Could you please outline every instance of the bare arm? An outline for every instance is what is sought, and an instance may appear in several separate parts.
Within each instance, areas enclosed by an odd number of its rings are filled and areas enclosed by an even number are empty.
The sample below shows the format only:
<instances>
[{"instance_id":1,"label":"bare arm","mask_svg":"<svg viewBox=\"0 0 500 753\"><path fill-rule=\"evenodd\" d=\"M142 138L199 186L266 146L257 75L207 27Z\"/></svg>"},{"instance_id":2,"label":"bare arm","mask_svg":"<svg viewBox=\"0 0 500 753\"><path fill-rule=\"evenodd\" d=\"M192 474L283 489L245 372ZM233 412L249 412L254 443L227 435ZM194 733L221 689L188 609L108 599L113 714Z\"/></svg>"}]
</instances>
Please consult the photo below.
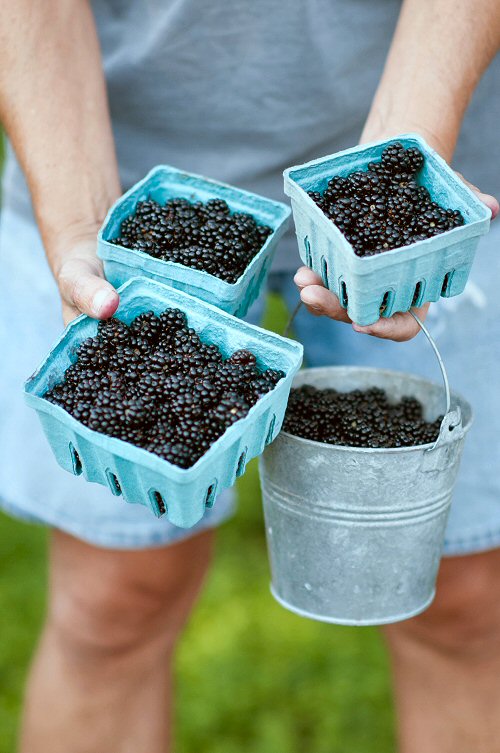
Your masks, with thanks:
<instances>
[{"instance_id":1,"label":"bare arm","mask_svg":"<svg viewBox=\"0 0 500 753\"><path fill-rule=\"evenodd\" d=\"M447 161L451 160L465 112L475 88L500 46L500 0L405 0L401 12L381 80L361 140L369 141L399 132L417 131L422 134Z\"/></svg>"},{"instance_id":2,"label":"bare arm","mask_svg":"<svg viewBox=\"0 0 500 753\"><path fill-rule=\"evenodd\" d=\"M101 266L95 254L96 233L109 207L120 193L120 187L98 40L91 9L87 0L3 0L0 4L0 116L27 178L37 219L50 265L61 292L65 319L69 320L82 311L96 317L110 317L118 305L118 296L111 286L103 280Z\"/></svg>"},{"instance_id":3,"label":"bare arm","mask_svg":"<svg viewBox=\"0 0 500 753\"><path fill-rule=\"evenodd\" d=\"M400 15L383 74L360 141L374 141L410 131L419 132L446 160L451 160L464 114L474 90L483 73L500 47L500 0L405 0ZM302 299L313 313L344 321L350 321L334 295L322 287L320 278L307 268L301 268L295 277ZM353 327L358 331L395 340L407 340L417 334L418 328L410 314L397 314L368 327ZM491 208L494 216L498 213L498 202L492 197L482 193L473 187L484 202ZM428 304L416 312L425 317Z\"/></svg>"}]
</instances>

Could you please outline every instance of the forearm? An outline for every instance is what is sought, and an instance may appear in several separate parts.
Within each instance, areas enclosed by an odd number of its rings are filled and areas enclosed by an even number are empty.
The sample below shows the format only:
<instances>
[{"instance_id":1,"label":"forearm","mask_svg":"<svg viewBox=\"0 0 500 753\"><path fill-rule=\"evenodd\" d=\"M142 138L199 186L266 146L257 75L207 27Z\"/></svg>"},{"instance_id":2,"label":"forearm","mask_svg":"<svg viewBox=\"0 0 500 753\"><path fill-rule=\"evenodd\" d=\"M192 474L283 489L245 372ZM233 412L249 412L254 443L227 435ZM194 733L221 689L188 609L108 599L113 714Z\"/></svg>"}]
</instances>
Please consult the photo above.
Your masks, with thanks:
<instances>
[{"instance_id":1,"label":"forearm","mask_svg":"<svg viewBox=\"0 0 500 753\"><path fill-rule=\"evenodd\" d=\"M476 85L500 46L500 0L405 0L383 73L362 137L364 141L409 131L419 131L449 161L452 156L464 114Z\"/></svg>"},{"instance_id":2,"label":"forearm","mask_svg":"<svg viewBox=\"0 0 500 753\"><path fill-rule=\"evenodd\" d=\"M0 6L0 116L27 178L37 219L53 271L57 274L67 247L98 227L110 205L119 193L120 189L99 46L91 8L86 0L3 0Z\"/></svg>"}]
</instances>

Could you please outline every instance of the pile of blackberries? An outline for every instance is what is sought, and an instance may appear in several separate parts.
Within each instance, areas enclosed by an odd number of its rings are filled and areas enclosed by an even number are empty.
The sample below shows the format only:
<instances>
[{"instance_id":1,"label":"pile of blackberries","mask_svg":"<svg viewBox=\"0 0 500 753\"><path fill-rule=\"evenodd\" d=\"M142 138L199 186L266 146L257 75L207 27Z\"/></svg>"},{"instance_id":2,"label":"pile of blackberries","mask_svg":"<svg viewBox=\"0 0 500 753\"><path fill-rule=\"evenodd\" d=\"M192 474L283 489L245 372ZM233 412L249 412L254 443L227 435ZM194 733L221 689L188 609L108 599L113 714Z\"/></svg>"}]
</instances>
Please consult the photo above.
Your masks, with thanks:
<instances>
[{"instance_id":1,"label":"pile of blackberries","mask_svg":"<svg viewBox=\"0 0 500 753\"><path fill-rule=\"evenodd\" d=\"M417 147L405 148L400 142L391 143L383 152L379 162L370 162L366 171L356 171L345 177L333 177L323 193L310 192L309 196L335 224L352 245L357 256L370 256L434 236L464 224L464 218L459 210L445 209L432 199L428 190L417 182L417 176L424 163L424 157Z\"/></svg>"},{"instance_id":2,"label":"pile of blackberries","mask_svg":"<svg viewBox=\"0 0 500 753\"><path fill-rule=\"evenodd\" d=\"M128 325L115 318L99 322L97 336L85 340L78 348L76 361L66 370L63 381L46 393L45 399L62 407L89 428L126 441L145 449L183 468L191 467L233 423L245 416L261 396L272 390L285 373L277 370L259 368L255 357L249 350L238 350L225 359L216 345L203 342L195 330L189 327L185 314L177 309L167 309L158 317L152 312L142 313Z\"/></svg>"},{"instance_id":3,"label":"pile of blackberries","mask_svg":"<svg viewBox=\"0 0 500 753\"><path fill-rule=\"evenodd\" d=\"M213 199L205 203L200 202L192 203L185 199L176 198L170 200L163 206L151 199L137 203L135 214L125 219L121 225L120 236L110 242L129 248L141 251L161 260L175 262L188 267L204 271L230 283L235 283L261 248L272 231L270 227L257 224L253 216L244 212L232 213L223 199Z\"/></svg>"},{"instance_id":4,"label":"pile of blackberries","mask_svg":"<svg viewBox=\"0 0 500 753\"><path fill-rule=\"evenodd\" d=\"M398 402L390 402L385 392L378 388L341 393L333 389L318 389L312 386L307 385L292 390L283 427L288 433L308 439L329 444L355 447L378 448L394 448L425 444L433 442L438 438L442 416L431 422L426 422L423 417L423 407L417 399L410 397L404 397Z\"/></svg>"}]
</instances>

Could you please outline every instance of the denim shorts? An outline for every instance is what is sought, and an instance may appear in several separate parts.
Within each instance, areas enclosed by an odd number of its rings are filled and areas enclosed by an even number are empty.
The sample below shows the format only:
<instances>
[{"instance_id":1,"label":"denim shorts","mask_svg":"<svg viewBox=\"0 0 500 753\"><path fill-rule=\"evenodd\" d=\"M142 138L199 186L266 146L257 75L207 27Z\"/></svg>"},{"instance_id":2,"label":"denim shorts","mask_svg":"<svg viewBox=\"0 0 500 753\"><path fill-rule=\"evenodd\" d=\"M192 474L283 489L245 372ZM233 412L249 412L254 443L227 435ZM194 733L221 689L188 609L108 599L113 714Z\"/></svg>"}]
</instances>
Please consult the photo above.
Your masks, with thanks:
<instances>
[{"instance_id":1,"label":"denim shorts","mask_svg":"<svg viewBox=\"0 0 500 753\"><path fill-rule=\"evenodd\" d=\"M231 492L223 492L202 522L188 532L156 518L143 506L126 504L103 487L89 483L58 468L35 414L23 404L22 382L35 369L61 331L62 323L57 290L48 269L35 225L9 209L1 215L0 232L0 462L0 506L16 517L51 525L95 545L116 548L142 548L160 546L182 539L204 528L216 526L232 514L234 506ZM500 224L481 242L471 280L462 296L432 305L428 321L445 361L453 388L463 394L472 404L476 419L468 436L446 534L445 555L479 552L500 546L500 271L497 250L500 246ZM307 366L348 364L395 368L439 380L438 366L428 344L422 334L409 343L397 344L354 333L350 327L324 318L315 318L302 308L294 322L294 334L304 345ZM276 272L270 275L269 288L282 296L291 310L299 299L290 273ZM249 312L249 320L258 322L263 310L260 302Z\"/></svg>"}]
</instances>

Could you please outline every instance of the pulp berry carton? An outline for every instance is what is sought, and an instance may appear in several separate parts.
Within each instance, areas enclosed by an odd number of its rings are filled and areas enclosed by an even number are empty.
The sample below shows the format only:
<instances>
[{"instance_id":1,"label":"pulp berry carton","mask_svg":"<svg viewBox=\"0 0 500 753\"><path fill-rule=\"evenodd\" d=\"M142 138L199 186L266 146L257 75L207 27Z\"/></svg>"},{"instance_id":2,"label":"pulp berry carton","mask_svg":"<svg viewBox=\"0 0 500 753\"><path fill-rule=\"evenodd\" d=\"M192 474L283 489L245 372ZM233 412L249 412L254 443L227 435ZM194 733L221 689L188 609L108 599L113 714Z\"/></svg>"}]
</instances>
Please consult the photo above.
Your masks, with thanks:
<instances>
[{"instance_id":1,"label":"pulp berry carton","mask_svg":"<svg viewBox=\"0 0 500 753\"><path fill-rule=\"evenodd\" d=\"M354 147L304 164L291 167L284 171L285 193L290 197L300 254L304 263L320 275L325 286L335 293L353 321L361 325L373 324L381 316L388 317L397 312L409 311L409 307L460 294L465 287L480 237L489 230L491 212L464 183L449 166L418 134L407 134L393 139ZM322 193L333 176L346 176L355 171L367 169L370 162L379 160L384 149L396 140L406 147L417 147L424 155L424 165L417 180L428 189L432 198L444 207L461 210L465 224L433 237L368 257L358 257L344 235L313 201L308 192L317 191Z\"/></svg>"},{"instance_id":2,"label":"pulp berry carton","mask_svg":"<svg viewBox=\"0 0 500 753\"><path fill-rule=\"evenodd\" d=\"M143 449L124 441L89 429L62 408L44 399L44 395L63 379L65 370L75 361L77 348L86 339L97 334L98 321L83 315L69 324L45 360L25 385L25 399L36 411L58 463L69 472L109 487L112 493L128 502L145 505L157 516L164 515L175 525L185 528L191 527L199 521L223 488L231 486L244 471L248 460L262 453L264 449L279 433L284 416L293 377L300 367L303 349L300 344L247 323L183 292L150 280L137 278L129 281L119 288L120 302L116 317L129 324L141 312L153 310L158 315L168 307L178 308L186 313L189 326L197 331L204 342L215 343L226 357L238 349L247 349L256 355L258 367L282 370L285 375L270 392L261 397L246 416L234 423L191 468L183 469Z\"/></svg>"},{"instance_id":3,"label":"pulp berry carton","mask_svg":"<svg viewBox=\"0 0 500 753\"><path fill-rule=\"evenodd\" d=\"M106 277L116 288L133 277L142 276L164 283L194 296L239 317L243 317L261 292L270 269L277 244L286 229L290 215L290 208L286 205L234 187L168 166L164 165L156 167L119 199L110 210L98 236L98 256L102 259ZM141 251L129 249L111 242L113 238L119 237L122 221L134 213L138 203L149 198L163 204L172 198L185 198L191 202L200 201L205 202L217 198L225 200L233 213L240 212L251 214L258 224L271 226L272 232L260 250L235 283L230 283L203 271L189 268L178 263L157 259Z\"/></svg>"}]
</instances>

